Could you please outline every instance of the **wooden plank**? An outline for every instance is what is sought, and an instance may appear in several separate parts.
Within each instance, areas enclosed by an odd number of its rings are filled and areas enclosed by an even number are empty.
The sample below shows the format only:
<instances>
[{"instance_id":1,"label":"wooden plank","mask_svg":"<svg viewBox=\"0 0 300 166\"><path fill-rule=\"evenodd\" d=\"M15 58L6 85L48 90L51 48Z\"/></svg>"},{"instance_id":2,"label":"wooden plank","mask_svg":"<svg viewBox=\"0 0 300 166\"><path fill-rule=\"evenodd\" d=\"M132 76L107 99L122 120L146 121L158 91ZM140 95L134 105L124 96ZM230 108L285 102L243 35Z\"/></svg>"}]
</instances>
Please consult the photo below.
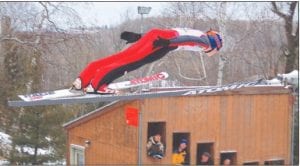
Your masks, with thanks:
<instances>
[{"instance_id":1,"label":"wooden plank","mask_svg":"<svg viewBox=\"0 0 300 166\"><path fill-rule=\"evenodd\" d=\"M255 155L258 159L258 161L263 161L263 156L261 156L261 127L263 119L261 115L261 111L259 102L262 96L256 95L254 97L254 120L255 125L252 130L254 130L254 136L255 142L254 147L255 145L255 152L254 150Z\"/></svg>"},{"instance_id":2,"label":"wooden plank","mask_svg":"<svg viewBox=\"0 0 300 166\"><path fill-rule=\"evenodd\" d=\"M84 146L84 141L88 139L91 141L91 147L86 149L86 164L116 164L120 163L125 164L132 164L136 163L136 156L134 155L127 156L121 155L119 156L114 154L119 153L120 149L124 144L129 144L133 146L126 148L121 148L124 153L129 153L136 150L137 146L136 144L137 140L136 139L130 140L126 140L125 137L129 135L125 134L136 135L136 128L131 128L125 124L125 120L123 115L124 114L123 107L118 107L120 108L116 108L108 114L104 114L76 127L69 129L71 139L70 142ZM130 132L128 133L124 132L127 127ZM99 128L97 127L102 126Z\"/></svg>"},{"instance_id":3,"label":"wooden plank","mask_svg":"<svg viewBox=\"0 0 300 166\"><path fill-rule=\"evenodd\" d=\"M212 113L212 118L211 123L212 121L211 128L213 132L212 135L211 140L214 144L214 154L212 154L214 157L214 163L217 164L220 159L218 154L220 150L219 151L220 142L219 144L220 136L220 117L219 113L220 105L220 97L218 96L214 96L212 99L213 102L211 106L211 110L213 114Z\"/></svg>"}]
</instances>

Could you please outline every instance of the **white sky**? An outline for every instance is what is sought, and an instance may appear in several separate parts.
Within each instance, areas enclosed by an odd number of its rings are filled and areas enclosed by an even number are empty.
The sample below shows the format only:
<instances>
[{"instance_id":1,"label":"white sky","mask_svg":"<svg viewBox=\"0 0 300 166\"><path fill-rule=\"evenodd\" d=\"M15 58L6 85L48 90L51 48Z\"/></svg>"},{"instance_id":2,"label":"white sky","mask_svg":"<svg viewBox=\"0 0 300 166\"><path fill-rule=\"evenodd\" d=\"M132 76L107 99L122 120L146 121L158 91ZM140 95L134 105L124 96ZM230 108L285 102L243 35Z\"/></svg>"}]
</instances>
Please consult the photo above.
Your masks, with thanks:
<instances>
[{"instance_id":1,"label":"white sky","mask_svg":"<svg viewBox=\"0 0 300 166\"><path fill-rule=\"evenodd\" d=\"M137 11L137 7L140 6L153 7L149 14L144 17L156 16L161 14L163 10L167 7L169 2L108 2L103 2L99 1L97 2L68 2L69 6L76 10L82 19L84 25L88 26L100 26L109 25L107 26L116 25L121 23L125 20L121 16L126 14L127 10L131 19L140 18L140 16ZM260 17L271 18L279 18L275 14L268 10L268 12L263 12L266 10L266 6L271 4L269 2L232 2L228 5L227 14L232 16L233 19L256 19ZM299 15L295 14L296 21Z\"/></svg>"},{"instance_id":2,"label":"white sky","mask_svg":"<svg viewBox=\"0 0 300 166\"><path fill-rule=\"evenodd\" d=\"M127 9L129 13L131 18L135 18L140 17L140 16L137 11L137 7L140 6L152 7L151 11L150 12L146 17L159 15L162 10L167 3L165 2L69 2L70 7L71 7L76 10L82 19L83 21L87 26L92 25L100 26L107 25L115 25L121 23L122 21L121 15L125 13L126 13Z\"/></svg>"}]
</instances>

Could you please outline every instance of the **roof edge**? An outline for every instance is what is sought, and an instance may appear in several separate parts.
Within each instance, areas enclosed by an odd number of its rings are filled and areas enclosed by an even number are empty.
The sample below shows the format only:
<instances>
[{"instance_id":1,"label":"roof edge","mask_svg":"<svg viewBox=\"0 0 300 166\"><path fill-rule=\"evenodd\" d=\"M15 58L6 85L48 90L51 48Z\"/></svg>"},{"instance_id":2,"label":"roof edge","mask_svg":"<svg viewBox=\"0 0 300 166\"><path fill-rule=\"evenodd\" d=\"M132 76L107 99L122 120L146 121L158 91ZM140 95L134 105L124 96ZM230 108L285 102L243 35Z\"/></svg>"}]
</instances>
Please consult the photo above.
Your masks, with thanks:
<instances>
[{"instance_id":1,"label":"roof edge","mask_svg":"<svg viewBox=\"0 0 300 166\"><path fill-rule=\"evenodd\" d=\"M62 125L64 128L68 128L68 127L76 122L92 115L102 111L105 109L110 107L120 102L119 100L111 102L110 103L103 106L99 108L84 115L74 119L70 121L65 123Z\"/></svg>"}]
</instances>

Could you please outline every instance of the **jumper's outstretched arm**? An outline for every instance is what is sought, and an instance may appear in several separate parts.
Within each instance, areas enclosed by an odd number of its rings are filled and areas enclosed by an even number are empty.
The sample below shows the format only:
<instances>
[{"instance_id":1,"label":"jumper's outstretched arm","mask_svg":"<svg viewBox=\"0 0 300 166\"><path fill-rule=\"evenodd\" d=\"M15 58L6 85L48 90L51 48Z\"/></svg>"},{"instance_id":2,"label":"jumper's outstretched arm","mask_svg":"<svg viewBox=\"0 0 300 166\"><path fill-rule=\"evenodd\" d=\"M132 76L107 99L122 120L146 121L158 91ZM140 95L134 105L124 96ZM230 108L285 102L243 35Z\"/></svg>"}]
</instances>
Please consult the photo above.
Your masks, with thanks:
<instances>
[{"instance_id":1,"label":"jumper's outstretched arm","mask_svg":"<svg viewBox=\"0 0 300 166\"><path fill-rule=\"evenodd\" d=\"M195 36L185 35L183 36L179 36L170 40L170 45L179 46L194 46L198 45L202 47L207 48L210 46L209 41L209 39L205 36L197 37Z\"/></svg>"}]
</instances>

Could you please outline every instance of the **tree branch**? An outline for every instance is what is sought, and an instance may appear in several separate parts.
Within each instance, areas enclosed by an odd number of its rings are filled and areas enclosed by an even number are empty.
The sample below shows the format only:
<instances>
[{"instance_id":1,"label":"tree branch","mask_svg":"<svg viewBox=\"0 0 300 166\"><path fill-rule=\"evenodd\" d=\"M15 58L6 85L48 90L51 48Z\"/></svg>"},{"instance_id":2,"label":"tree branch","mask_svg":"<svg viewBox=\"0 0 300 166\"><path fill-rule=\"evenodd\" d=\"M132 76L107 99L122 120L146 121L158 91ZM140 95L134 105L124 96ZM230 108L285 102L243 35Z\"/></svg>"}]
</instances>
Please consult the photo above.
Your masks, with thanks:
<instances>
[{"instance_id":1,"label":"tree branch","mask_svg":"<svg viewBox=\"0 0 300 166\"><path fill-rule=\"evenodd\" d=\"M51 23L54 27L57 32L60 32L62 30L60 29L56 26L56 25L50 18L49 11L47 5L46 6L43 2L39 2L44 9L46 14L45 17L49 23Z\"/></svg>"},{"instance_id":2,"label":"tree branch","mask_svg":"<svg viewBox=\"0 0 300 166\"><path fill-rule=\"evenodd\" d=\"M294 39L296 40L294 41L298 44L296 45L299 45L299 22L298 22L296 27L296 31L295 35L296 35Z\"/></svg>"},{"instance_id":3,"label":"tree branch","mask_svg":"<svg viewBox=\"0 0 300 166\"><path fill-rule=\"evenodd\" d=\"M36 42L31 42L20 40L19 38L15 37L2 37L1 39L0 37L0 42L8 40L11 40L21 44L34 45L39 44Z\"/></svg>"},{"instance_id":4,"label":"tree branch","mask_svg":"<svg viewBox=\"0 0 300 166\"><path fill-rule=\"evenodd\" d=\"M290 17L292 17L293 18L296 6L298 2L296 1L294 2L292 2L290 6L289 13L290 11Z\"/></svg>"},{"instance_id":5,"label":"tree branch","mask_svg":"<svg viewBox=\"0 0 300 166\"><path fill-rule=\"evenodd\" d=\"M287 19L288 16L285 14L279 11L278 6L277 8L276 2L272 1L274 2L271 2L273 8L271 9L272 11L273 12L279 16L285 19Z\"/></svg>"}]
</instances>

